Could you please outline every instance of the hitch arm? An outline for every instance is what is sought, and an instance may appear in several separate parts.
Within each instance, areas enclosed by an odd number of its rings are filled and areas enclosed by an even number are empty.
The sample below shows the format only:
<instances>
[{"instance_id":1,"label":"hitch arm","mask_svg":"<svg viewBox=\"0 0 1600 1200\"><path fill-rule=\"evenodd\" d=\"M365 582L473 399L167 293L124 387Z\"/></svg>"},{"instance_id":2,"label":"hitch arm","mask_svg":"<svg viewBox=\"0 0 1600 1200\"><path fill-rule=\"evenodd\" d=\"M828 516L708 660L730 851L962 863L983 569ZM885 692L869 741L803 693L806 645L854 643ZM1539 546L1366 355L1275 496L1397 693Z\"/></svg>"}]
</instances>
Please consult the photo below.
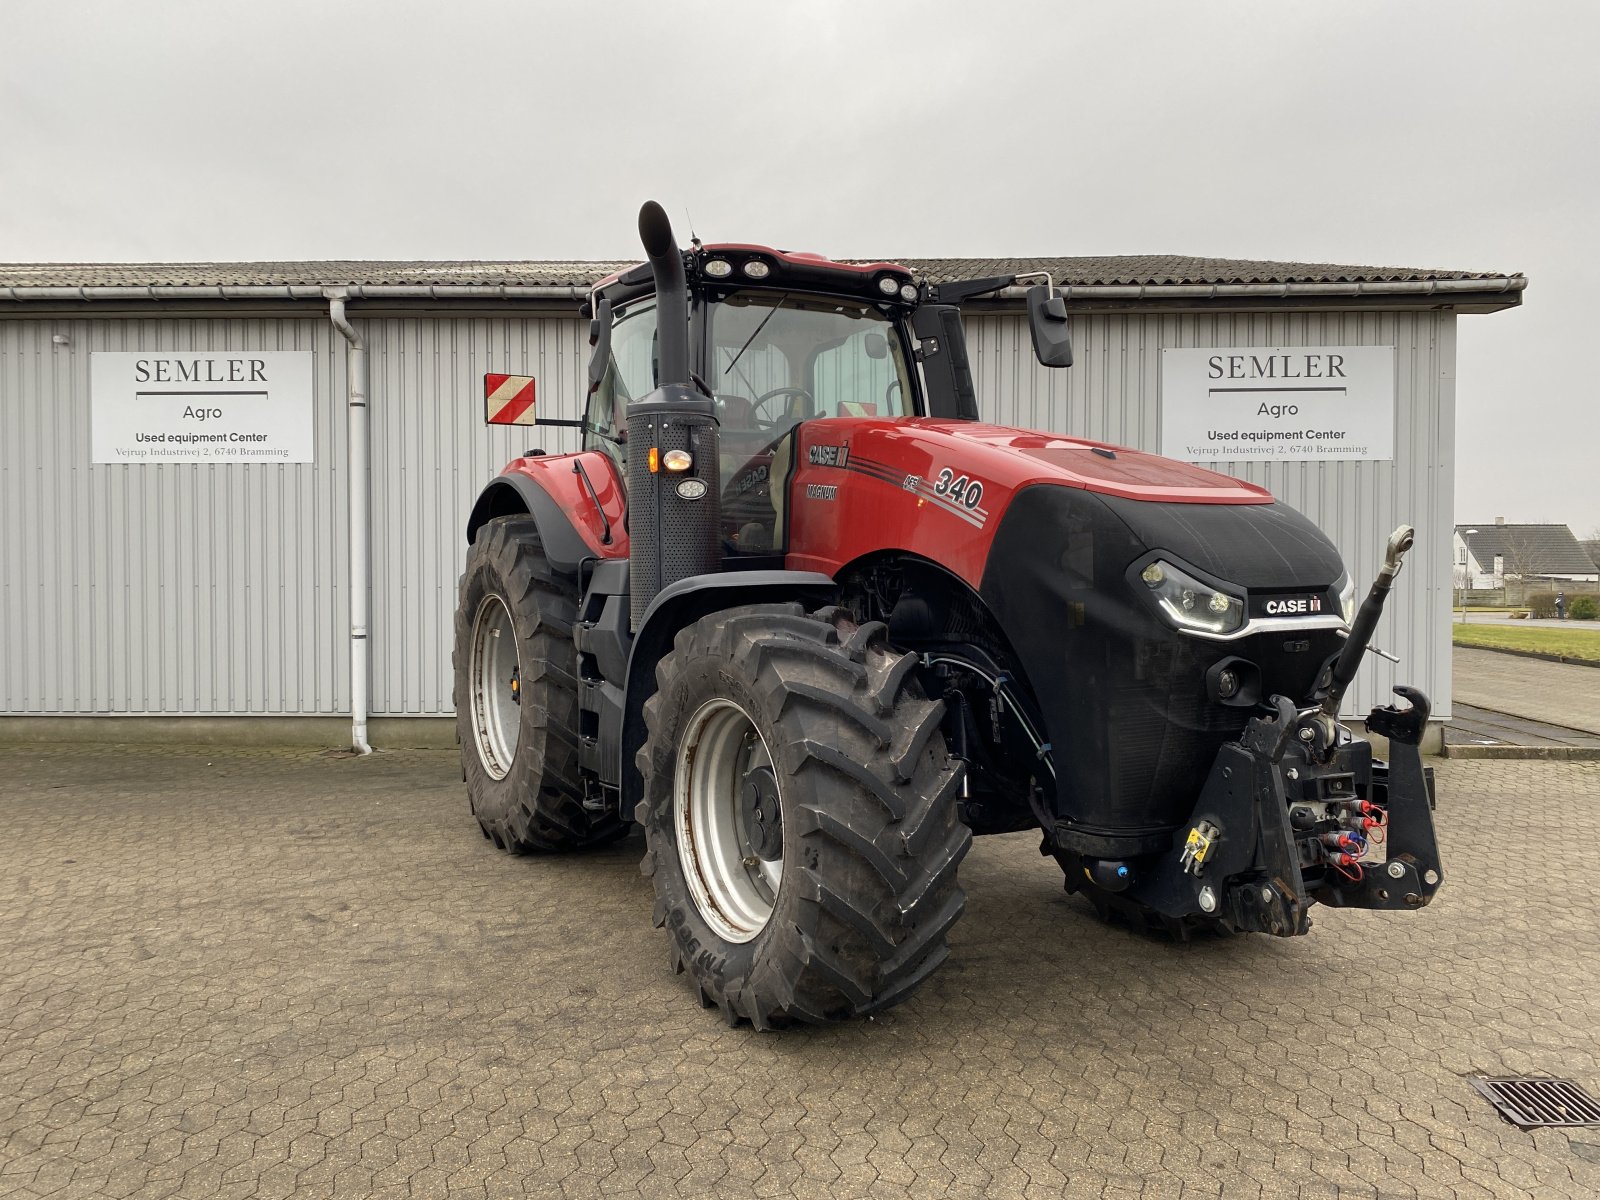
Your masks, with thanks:
<instances>
[{"instance_id":1,"label":"hitch arm","mask_svg":"<svg viewBox=\"0 0 1600 1200\"><path fill-rule=\"evenodd\" d=\"M1403 524L1389 537L1384 561L1356 616L1344 646L1332 667L1325 685L1321 708L1328 717L1336 719L1344 695L1360 667L1362 658L1370 644L1395 579L1402 567L1405 554L1411 549L1414 542L1414 528Z\"/></svg>"}]
</instances>

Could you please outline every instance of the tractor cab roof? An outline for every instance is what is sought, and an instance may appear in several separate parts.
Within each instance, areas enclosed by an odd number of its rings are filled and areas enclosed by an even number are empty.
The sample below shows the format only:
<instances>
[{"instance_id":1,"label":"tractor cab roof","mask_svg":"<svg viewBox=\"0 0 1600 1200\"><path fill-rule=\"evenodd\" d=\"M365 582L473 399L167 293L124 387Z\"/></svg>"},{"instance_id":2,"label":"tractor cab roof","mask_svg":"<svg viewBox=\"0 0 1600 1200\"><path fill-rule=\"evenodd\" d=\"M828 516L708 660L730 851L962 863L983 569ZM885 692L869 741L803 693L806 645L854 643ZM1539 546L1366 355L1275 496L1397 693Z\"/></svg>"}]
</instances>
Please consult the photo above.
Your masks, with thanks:
<instances>
[{"instance_id":1,"label":"tractor cab roof","mask_svg":"<svg viewBox=\"0 0 1600 1200\"><path fill-rule=\"evenodd\" d=\"M686 278L692 289L718 291L751 288L812 291L851 296L901 308L913 306L921 299L921 290L909 267L889 262L860 263L838 262L818 254L780 250L770 247L741 243L715 243L695 246L684 252ZM615 305L652 293L655 287L649 263L642 263L609 275L594 285L593 294L606 298Z\"/></svg>"}]
</instances>

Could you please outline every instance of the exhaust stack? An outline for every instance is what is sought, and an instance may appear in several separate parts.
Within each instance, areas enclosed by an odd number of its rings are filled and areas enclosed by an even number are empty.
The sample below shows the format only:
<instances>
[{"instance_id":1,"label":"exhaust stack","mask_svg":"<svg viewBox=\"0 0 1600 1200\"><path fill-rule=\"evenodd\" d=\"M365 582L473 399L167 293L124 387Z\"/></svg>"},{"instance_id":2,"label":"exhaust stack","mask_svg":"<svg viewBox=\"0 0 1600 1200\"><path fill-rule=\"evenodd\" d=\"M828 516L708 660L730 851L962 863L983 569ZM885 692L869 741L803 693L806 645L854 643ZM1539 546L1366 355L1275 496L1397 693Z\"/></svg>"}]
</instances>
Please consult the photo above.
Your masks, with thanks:
<instances>
[{"instance_id":1,"label":"exhaust stack","mask_svg":"<svg viewBox=\"0 0 1600 1200\"><path fill-rule=\"evenodd\" d=\"M639 211L639 233L654 276L656 292L657 346L655 390L632 402L627 409L631 619L634 629L640 625L651 602L662 590L685 578L718 571L721 567L719 430L713 398L693 386L689 350L688 299L684 262L664 209L650 200ZM690 465L675 469L686 452Z\"/></svg>"}]
</instances>

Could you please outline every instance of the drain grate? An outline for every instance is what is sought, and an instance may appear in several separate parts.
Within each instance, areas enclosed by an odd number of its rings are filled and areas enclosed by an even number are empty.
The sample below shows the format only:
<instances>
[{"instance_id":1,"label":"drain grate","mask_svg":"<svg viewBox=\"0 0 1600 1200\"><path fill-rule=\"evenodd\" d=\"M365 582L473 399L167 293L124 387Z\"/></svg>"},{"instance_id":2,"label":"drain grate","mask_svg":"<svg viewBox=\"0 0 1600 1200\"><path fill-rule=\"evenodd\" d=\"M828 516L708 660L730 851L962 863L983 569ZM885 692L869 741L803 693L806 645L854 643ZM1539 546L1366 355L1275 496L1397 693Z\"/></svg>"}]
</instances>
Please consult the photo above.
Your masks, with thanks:
<instances>
[{"instance_id":1,"label":"drain grate","mask_svg":"<svg viewBox=\"0 0 1600 1200\"><path fill-rule=\"evenodd\" d=\"M1471 1082L1495 1107L1503 1118L1524 1130L1550 1126L1600 1127L1600 1104L1576 1083L1566 1080L1531 1078L1473 1078Z\"/></svg>"}]
</instances>

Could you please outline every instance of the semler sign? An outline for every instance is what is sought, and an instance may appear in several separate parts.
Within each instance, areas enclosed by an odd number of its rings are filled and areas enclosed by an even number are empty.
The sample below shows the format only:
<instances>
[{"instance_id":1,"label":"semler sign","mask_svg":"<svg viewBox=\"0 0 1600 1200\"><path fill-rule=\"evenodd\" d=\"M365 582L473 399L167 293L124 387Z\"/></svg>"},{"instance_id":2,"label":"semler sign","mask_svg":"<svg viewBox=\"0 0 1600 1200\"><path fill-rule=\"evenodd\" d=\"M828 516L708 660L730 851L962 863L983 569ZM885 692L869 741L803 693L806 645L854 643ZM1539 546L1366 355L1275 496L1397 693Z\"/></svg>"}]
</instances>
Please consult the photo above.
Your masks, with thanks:
<instances>
[{"instance_id":1,"label":"semler sign","mask_svg":"<svg viewBox=\"0 0 1600 1200\"><path fill-rule=\"evenodd\" d=\"M95 352L90 354L92 463L185 462L253 462L310 463L314 461L313 353L309 351L237 351L217 353L177 352Z\"/></svg>"},{"instance_id":2,"label":"semler sign","mask_svg":"<svg viewBox=\"0 0 1600 1200\"><path fill-rule=\"evenodd\" d=\"M1162 355L1161 400L1162 454L1191 461L1310 459L1323 460L1390 460L1394 453L1395 391L1393 347L1344 347L1163 349Z\"/></svg>"}]
</instances>

